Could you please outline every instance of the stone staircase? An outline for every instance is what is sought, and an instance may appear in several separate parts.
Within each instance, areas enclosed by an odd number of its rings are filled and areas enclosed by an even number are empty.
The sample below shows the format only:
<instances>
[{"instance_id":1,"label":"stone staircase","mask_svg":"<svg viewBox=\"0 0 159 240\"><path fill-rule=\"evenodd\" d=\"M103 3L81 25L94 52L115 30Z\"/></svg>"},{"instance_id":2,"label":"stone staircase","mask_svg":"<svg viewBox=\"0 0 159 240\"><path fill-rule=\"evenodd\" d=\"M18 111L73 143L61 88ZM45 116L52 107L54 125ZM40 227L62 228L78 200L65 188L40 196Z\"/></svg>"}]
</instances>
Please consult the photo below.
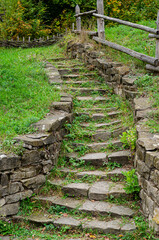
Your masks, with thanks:
<instances>
[{"instance_id":1,"label":"stone staircase","mask_svg":"<svg viewBox=\"0 0 159 240\"><path fill-rule=\"evenodd\" d=\"M51 60L46 65L47 71L51 72L52 64L58 68L61 78L56 76L51 75L51 84L61 88L63 101L61 105L54 103L52 107L57 109L70 111L70 104L68 104L68 98L73 101L74 111L74 120L72 126L69 126L67 134L65 138L64 151L61 155L62 162L49 177L48 181L49 191L43 195L43 191L36 196L34 200L40 202L44 208L43 212L36 212L29 216L24 218L30 221L39 224L52 224L58 228L67 226L81 230L96 230L102 233L117 234L135 230L136 228L133 218L135 211L129 207L129 201L132 197L126 193L124 187L124 173L132 168L130 151L123 149L119 136L128 128L123 125L121 117L124 114L120 106L117 106L114 95L109 87L104 84L102 79L98 75L95 70L90 71L88 68L78 61L62 58ZM56 208L57 206L66 209L67 214L56 215L56 211L48 213L48 206ZM127 205L115 203L115 199L123 200L127 200ZM16 216L15 219L19 220L23 220L24 216Z\"/></svg>"}]
</instances>

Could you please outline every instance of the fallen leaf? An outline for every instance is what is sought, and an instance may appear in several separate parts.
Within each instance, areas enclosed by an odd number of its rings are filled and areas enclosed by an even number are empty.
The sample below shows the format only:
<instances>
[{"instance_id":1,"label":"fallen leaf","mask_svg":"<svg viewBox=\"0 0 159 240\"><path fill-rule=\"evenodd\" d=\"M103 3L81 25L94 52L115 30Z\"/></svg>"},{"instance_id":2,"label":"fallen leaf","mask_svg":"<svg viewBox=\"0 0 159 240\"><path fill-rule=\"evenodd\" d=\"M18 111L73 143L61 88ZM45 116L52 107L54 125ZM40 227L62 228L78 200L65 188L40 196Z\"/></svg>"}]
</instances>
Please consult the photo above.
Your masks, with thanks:
<instances>
[{"instance_id":1,"label":"fallen leaf","mask_svg":"<svg viewBox=\"0 0 159 240\"><path fill-rule=\"evenodd\" d=\"M69 215L66 213L64 213L63 216L66 217Z\"/></svg>"},{"instance_id":2,"label":"fallen leaf","mask_svg":"<svg viewBox=\"0 0 159 240\"><path fill-rule=\"evenodd\" d=\"M91 234L88 236L93 239L96 239L96 236Z\"/></svg>"}]
</instances>

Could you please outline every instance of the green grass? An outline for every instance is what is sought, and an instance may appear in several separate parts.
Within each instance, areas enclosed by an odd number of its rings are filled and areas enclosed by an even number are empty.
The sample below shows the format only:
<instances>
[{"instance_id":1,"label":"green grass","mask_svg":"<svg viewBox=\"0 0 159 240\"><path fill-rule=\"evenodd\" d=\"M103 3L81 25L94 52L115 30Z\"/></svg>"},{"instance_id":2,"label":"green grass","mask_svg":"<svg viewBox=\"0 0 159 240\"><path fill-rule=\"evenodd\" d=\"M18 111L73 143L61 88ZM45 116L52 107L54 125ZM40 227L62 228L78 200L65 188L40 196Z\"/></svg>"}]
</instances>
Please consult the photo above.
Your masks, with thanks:
<instances>
[{"instance_id":1,"label":"green grass","mask_svg":"<svg viewBox=\"0 0 159 240\"><path fill-rule=\"evenodd\" d=\"M7 150L12 142L11 139L17 135L32 132L31 124L43 118L49 111L49 107L51 102L60 100L59 91L53 87L49 85L47 76L44 67L44 60L48 57L58 57L62 56L63 48L60 48L56 43L56 45L48 47L28 49L7 49L1 48L0 51L0 100L1 105L0 108L0 141L2 144L1 151Z\"/></svg>"},{"instance_id":2,"label":"green grass","mask_svg":"<svg viewBox=\"0 0 159 240\"><path fill-rule=\"evenodd\" d=\"M126 54L106 46L99 45L97 48L101 48L107 57L109 57L115 61L123 63L129 66L131 71L130 75L133 74L137 76L136 84L139 90L140 94L150 98L152 103L152 107L155 108L155 112L153 111L149 116L146 125L149 126L151 132L159 132L159 79L159 75L154 75L151 73L147 73L145 68L146 64L143 62ZM106 35L107 40L118 44L136 51L150 56L155 57L156 40L148 37L148 33L144 31L122 25L116 25L113 27L108 27L105 29ZM155 21L142 21L138 23L152 28L156 28L156 24Z\"/></svg>"},{"instance_id":3,"label":"green grass","mask_svg":"<svg viewBox=\"0 0 159 240\"><path fill-rule=\"evenodd\" d=\"M150 56L155 57L155 49L156 43L155 39L149 38L148 35L150 33L141 30L122 25L116 25L113 27L106 27L105 30L106 36L106 40L116 43L133 50ZM122 62L126 64L128 64L132 67L139 69L143 68L146 65L143 62L128 55L118 51L112 49L106 46L104 47L105 49L106 55L112 57L114 61ZM152 28L156 28L156 24L155 21L142 21L137 24L139 24L144 25Z\"/></svg>"}]
</instances>

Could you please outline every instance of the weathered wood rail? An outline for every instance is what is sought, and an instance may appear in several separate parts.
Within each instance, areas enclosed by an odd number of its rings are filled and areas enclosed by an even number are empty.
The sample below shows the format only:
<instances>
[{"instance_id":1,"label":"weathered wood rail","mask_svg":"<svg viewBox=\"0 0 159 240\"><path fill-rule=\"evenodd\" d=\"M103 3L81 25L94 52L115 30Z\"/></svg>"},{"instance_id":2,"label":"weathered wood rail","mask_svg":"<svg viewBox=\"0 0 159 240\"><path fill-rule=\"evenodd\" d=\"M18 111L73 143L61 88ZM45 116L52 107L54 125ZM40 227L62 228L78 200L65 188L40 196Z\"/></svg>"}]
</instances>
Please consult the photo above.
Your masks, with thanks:
<instances>
[{"instance_id":1,"label":"weathered wood rail","mask_svg":"<svg viewBox=\"0 0 159 240\"><path fill-rule=\"evenodd\" d=\"M95 10L90 11L82 13L80 11L80 7L77 5L75 10L76 14L75 13L76 21L76 31L74 28L74 24L72 30L75 33L81 33L82 29L81 22L81 16L88 15L89 15L93 16L97 18L97 32L84 31L87 33L94 36L93 39L97 42L110 47L117 50L125 53L142 61L148 63L146 66L146 69L159 72L159 12L158 10L157 17L157 28L155 29L146 26L115 18L110 17L104 15L104 4L103 0L97 0L97 11ZM155 57L152 57L138 52L130 49L118 44L106 40L105 37L105 20L110 21L111 21L124 25L134 28L136 28L150 33L148 38L155 38L156 40L156 48ZM93 35L98 35L96 36Z\"/></svg>"}]
</instances>

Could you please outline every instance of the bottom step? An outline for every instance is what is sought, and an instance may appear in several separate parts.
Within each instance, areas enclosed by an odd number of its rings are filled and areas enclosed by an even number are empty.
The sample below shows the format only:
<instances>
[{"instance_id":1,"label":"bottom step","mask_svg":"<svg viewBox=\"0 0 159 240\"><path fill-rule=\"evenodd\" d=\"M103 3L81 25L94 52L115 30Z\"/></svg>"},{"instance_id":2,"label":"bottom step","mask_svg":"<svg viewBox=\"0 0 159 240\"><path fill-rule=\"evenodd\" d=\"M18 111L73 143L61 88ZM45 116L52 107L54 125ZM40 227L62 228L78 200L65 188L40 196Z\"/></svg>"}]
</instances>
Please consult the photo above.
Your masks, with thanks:
<instances>
[{"instance_id":1,"label":"bottom step","mask_svg":"<svg viewBox=\"0 0 159 240\"><path fill-rule=\"evenodd\" d=\"M117 219L106 222L107 221L100 221L96 219L94 220L88 220L84 219L78 220L70 216L66 217L62 217L56 218L52 216L39 214L38 216L37 212L35 215L27 216L29 217L17 216L13 218L13 219L17 221L25 221L25 220L39 224L43 224L43 225L52 223L55 227L56 228L60 228L66 226L67 226L71 229L75 228L92 230L96 230L102 233L108 233L106 234L117 233L122 233L128 231L132 231L136 229L136 227L134 221L130 220L128 221L130 222L125 223L125 221L121 219Z\"/></svg>"}]
</instances>

